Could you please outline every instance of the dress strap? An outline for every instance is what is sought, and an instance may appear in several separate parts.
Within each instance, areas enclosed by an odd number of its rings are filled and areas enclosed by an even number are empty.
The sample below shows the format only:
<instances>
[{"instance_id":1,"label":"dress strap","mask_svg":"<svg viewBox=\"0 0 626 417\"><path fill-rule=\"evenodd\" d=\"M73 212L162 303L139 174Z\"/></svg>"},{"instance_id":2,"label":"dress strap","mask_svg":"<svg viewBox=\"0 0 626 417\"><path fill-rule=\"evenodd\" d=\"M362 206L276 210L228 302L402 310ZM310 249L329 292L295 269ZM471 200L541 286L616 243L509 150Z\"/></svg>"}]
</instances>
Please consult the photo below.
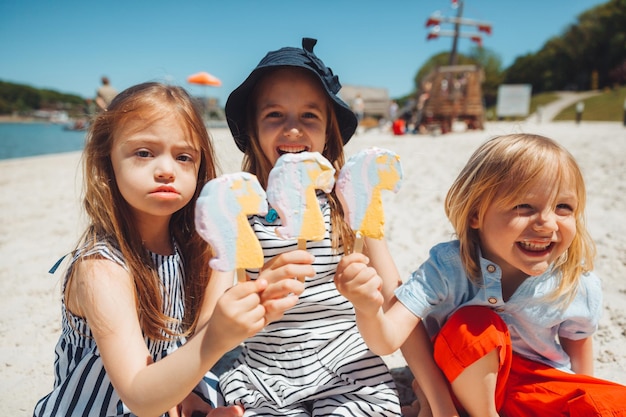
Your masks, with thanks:
<instances>
[{"instance_id":1,"label":"dress strap","mask_svg":"<svg viewBox=\"0 0 626 417\"><path fill-rule=\"evenodd\" d=\"M74 255L75 251L73 252L71 252L67 253L57 260L55 264L52 266L48 272L50 274L54 274L59 267L60 265L63 261L68 255Z\"/></svg>"}]
</instances>

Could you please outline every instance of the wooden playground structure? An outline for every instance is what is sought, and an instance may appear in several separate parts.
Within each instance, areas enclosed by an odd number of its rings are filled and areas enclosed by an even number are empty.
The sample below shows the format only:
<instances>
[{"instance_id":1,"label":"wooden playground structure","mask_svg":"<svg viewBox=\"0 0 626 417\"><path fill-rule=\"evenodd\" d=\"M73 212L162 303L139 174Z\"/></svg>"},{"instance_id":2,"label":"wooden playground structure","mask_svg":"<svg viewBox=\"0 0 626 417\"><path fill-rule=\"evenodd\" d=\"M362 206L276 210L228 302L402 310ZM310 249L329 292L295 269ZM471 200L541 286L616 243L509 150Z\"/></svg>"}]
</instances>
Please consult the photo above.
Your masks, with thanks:
<instances>
[{"instance_id":1,"label":"wooden playground structure","mask_svg":"<svg viewBox=\"0 0 626 417\"><path fill-rule=\"evenodd\" d=\"M417 109L420 114L419 121L421 128L431 132L438 130L443 134L451 131L454 122L463 122L470 129L484 129L485 113L481 85L484 78L484 73L480 67L473 65L455 65L453 66L441 66L432 71L422 82L422 90L419 94L417 102Z\"/></svg>"}]
</instances>

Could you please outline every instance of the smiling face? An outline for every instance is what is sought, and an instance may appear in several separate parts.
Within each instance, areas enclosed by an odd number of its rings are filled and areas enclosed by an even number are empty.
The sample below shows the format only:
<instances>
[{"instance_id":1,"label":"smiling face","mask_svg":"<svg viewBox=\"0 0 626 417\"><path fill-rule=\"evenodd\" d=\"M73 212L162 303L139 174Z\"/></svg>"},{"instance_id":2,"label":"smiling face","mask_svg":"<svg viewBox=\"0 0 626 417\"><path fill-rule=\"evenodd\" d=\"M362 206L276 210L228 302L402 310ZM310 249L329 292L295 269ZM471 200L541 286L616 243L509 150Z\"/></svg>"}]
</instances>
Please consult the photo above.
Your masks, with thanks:
<instances>
[{"instance_id":1,"label":"smiling face","mask_svg":"<svg viewBox=\"0 0 626 417\"><path fill-rule=\"evenodd\" d=\"M293 68L282 68L273 71L264 77L257 88L255 122L257 130L258 140L261 150L273 166L278 158L285 153L297 153L305 151L323 153L326 141L326 130L328 123L328 104L326 95L319 82L314 76L306 71Z\"/></svg>"},{"instance_id":2,"label":"smiling face","mask_svg":"<svg viewBox=\"0 0 626 417\"><path fill-rule=\"evenodd\" d=\"M158 119L153 123L147 123L143 120L130 120L116 131L111 153L111 161L119 191L131 208L136 221L141 222L159 217L167 220L174 213L185 206L191 199L195 192L201 156L200 151L194 147L188 137L187 132L183 130L181 121L173 116Z\"/></svg>"},{"instance_id":3,"label":"smiling face","mask_svg":"<svg viewBox=\"0 0 626 417\"><path fill-rule=\"evenodd\" d=\"M538 179L521 195L510 201L501 198L508 190L500 190L492 203L486 209L481 222L476 215L471 219L470 226L478 231L483 257L501 266L503 280L536 276L543 273L569 248L576 234L576 212L578 204L577 192L573 178L564 177L556 185L554 177L547 175Z\"/></svg>"}]
</instances>

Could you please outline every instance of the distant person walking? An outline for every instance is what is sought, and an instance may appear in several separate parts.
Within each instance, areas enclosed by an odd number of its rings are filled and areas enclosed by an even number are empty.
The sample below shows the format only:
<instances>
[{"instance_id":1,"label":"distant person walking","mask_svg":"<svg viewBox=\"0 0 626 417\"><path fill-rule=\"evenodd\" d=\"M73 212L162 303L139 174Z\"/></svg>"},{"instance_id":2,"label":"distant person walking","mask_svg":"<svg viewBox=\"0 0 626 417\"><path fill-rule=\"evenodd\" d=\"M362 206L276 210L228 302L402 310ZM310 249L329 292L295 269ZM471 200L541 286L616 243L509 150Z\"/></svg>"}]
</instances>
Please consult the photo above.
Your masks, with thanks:
<instances>
[{"instance_id":1,"label":"distant person walking","mask_svg":"<svg viewBox=\"0 0 626 417\"><path fill-rule=\"evenodd\" d=\"M396 101L394 100L393 99L390 103L389 108L389 120L393 122L398 116L398 113L399 107Z\"/></svg>"},{"instance_id":2,"label":"distant person walking","mask_svg":"<svg viewBox=\"0 0 626 417\"><path fill-rule=\"evenodd\" d=\"M579 101L576 105L576 124L580 124L585 106L584 102L583 101Z\"/></svg>"},{"instance_id":3,"label":"distant person walking","mask_svg":"<svg viewBox=\"0 0 626 417\"><path fill-rule=\"evenodd\" d=\"M101 79L102 86L97 90L96 98L96 102L100 110L106 110L112 101L118 93L118 92L115 88L111 86L108 77L104 76Z\"/></svg>"}]
</instances>

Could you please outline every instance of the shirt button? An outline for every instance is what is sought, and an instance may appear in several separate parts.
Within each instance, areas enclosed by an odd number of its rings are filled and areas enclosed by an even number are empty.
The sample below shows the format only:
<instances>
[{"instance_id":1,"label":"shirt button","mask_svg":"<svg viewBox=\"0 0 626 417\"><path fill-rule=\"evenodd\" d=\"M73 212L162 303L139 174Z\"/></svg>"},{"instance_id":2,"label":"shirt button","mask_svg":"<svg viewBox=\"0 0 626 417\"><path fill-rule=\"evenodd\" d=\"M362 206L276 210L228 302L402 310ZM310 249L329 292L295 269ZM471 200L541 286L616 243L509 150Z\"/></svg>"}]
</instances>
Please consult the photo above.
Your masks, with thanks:
<instances>
[{"instance_id":1,"label":"shirt button","mask_svg":"<svg viewBox=\"0 0 626 417\"><path fill-rule=\"evenodd\" d=\"M497 302L497 298L495 297L489 297L488 300L488 302L492 304L496 304Z\"/></svg>"},{"instance_id":2,"label":"shirt button","mask_svg":"<svg viewBox=\"0 0 626 417\"><path fill-rule=\"evenodd\" d=\"M487 271L490 273L494 273L496 271L496 267L493 265L491 264L487 266Z\"/></svg>"},{"instance_id":3,"label":"shirt button","mask_svg":"<svg viewBox=\"0 0 626 417\"><path fill-rule=\"evenodd\" d=\"M499 313L503 312L504 310L504 308L498 307L499 308L495 308L495 311Z\"/></svg>"}]
</instances>

